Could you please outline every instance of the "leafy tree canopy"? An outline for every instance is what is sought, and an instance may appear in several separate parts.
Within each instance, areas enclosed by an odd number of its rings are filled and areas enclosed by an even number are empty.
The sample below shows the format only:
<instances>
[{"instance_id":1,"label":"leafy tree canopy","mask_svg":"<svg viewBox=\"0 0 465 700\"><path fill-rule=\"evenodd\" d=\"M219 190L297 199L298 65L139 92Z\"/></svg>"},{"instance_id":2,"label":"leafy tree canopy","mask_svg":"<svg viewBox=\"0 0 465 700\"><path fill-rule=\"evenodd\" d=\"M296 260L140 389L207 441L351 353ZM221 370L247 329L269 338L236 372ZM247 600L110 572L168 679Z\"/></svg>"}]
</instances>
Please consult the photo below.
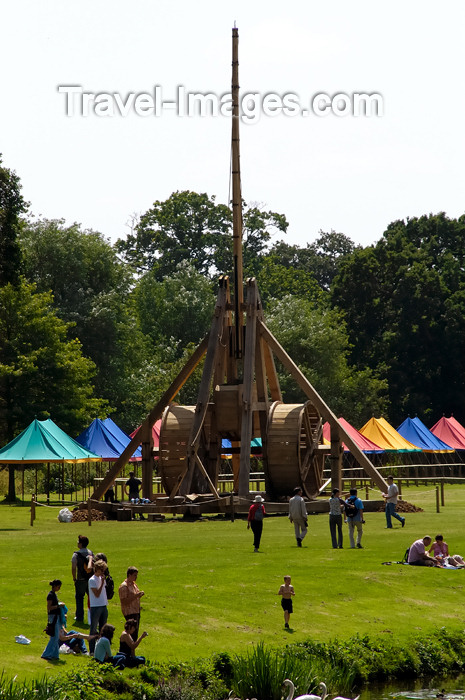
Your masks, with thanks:
<instances>
[{"instance_id":1,"label":"leafy tree canopy","mask_svg":"<svg viewBox=\"0 0 465 700\"><path fill-rule=\"evenodd\" d=\"M384 367L388 381L393 422L401 422L408 413L422 412L423 419L436 419L445 412L452 412L460 419L465 419L464 339L463 306L461 316L459 311L465 288L465 215L456 220L440 214L392 222L377 245L355 252L343 261L332 288L332 299L335 306L344 311L352 349L351 357L357 366Z\"/></svg>"},{"instance_id":2,"label":"leafy tree canopy","mask_svg":"<svg viewBox=\"0 0 465 700\"><path fill-rule=\"evenodd\" d=\"M18 284L21 265L21 253L18 241L18 236L20 228L20 215L27 211L28 206L21 194L22 187L19 178L15 172L2 166L2 158L0 153L0 287L9 283Z\"/></svg>"},{"instance_id":3,"label":"leafy tree canopy","mask_svg":"<svg viewBox=\"0 0 465 700\"><path fill-rule=\"evenodd\" d=\"M118 240L116 247L126 261L130 263L137 272L152 270L158 280L173 274L180 262L188 260L197 271L208 276L232 273L232 212L227 206L215 203L215 197L188 191L177 191L164 201L157 201L141 218L135 229L125 240ZM257 206L245 207L243 217L243 245L244 269L248 275L255 274L258 259L265 251L271 236L276 231L286 232L287 222L283 215L264 211Z\"/></svg>"},{"instance_id":4,"label":"leafy tree canopy","mask_svg":"<svg viewBox=\"0 0 465 700\"><path fill-rule=\"evenodd\" d=\"M387 387L386 381L380 379L375 371L367 369L355 369L348 364L349 346L346 328L341 314L333 310L322 310L309 301L288 295L281 300L275 300L271 303L267 316L267 325L298 366L336 415L348 416L351 422L361 425L375 412L384 412L387 407L386 393ZM306 397L296 385L294 380L281 368L279 372L284 401L289 403L305 401Z\"/></svg>"},{"instance_id":5,"label":"leafy tree canopy","mask_svg":"<svg viewBox=\"0 0 465 700\"><path fill-rule=\"evenodd\" d=\"M151 338L153 345L169 343L177 349L176 356L182 355L184 348L190 343L198 343L209 330L215 306L215 296L210 282L187 261L182 261L178 266L174 274L158 282L153 271L147 272L139 281L134 292L134 302L142 332Z\"/></svg>"}]
</instances>

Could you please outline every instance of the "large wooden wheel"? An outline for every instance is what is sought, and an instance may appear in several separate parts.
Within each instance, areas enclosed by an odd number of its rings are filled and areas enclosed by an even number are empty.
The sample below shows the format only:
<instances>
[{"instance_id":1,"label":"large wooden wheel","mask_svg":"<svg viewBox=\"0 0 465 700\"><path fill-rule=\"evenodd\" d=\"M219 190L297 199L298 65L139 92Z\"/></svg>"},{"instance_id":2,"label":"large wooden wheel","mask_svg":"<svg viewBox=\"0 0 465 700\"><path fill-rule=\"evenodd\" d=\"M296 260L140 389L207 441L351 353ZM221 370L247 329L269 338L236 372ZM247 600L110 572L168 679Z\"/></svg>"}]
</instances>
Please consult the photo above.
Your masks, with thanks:
<instances>
[{"instance_id":1,"label":"large wooden wheel","mask_svg":"<svg viewBox=\"0 0 465 700\"><path fill-rule=\"evenodd\" d=\"M170 495L172 491L182 479L186 469L187 461L187 447L195 412L197 406L183 406L172 404L165 409L161 420L159 446L159 474L163 488L166 494ZM202 436L198 453L201 460L204 461L210 438L210 416L208 412L202 430ZM192 492L205 493L210 491L210 487L201 474L196 474L192 486ZM216 487L217 475L208 473Z\"/></svg>"},{"instance_id":2,"label":"large wooden wheel","mask_svg":"<svg viewBox=\"0 0 465 700\"><path fill-rule=\"evenodd\" d=\"M268 473L268 483L273 494L277 497L292 495L293 488L300 485L307 497L312 498L317 496L323 482L324 455L319 452L319 445L323 444L322 427L322 420L318 411L310 401L304 404L284 404L276 401L270 408L267 433Z\"/></svg>"}]
</instances>

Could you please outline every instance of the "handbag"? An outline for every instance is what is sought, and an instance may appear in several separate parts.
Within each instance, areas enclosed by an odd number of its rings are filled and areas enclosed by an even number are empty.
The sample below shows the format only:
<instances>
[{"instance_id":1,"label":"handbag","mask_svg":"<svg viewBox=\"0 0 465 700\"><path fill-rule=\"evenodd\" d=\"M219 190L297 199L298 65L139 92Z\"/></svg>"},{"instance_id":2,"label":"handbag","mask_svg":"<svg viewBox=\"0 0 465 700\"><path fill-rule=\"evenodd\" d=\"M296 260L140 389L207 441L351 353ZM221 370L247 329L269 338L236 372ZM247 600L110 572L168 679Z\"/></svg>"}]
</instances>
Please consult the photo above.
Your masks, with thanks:
<instances>
[{"instance_id":1,"label":"handbag","mask_svg":"<svg viewBox=\"0 0 465 700\"><path fill-rule=\"evenodd\" d=\"M44 631L47 635L51 636L51 637L55 635L55 630L57 619L57 615L54 615L52 621L48 621L48 622Z\"/></svg>"}]
</instances>

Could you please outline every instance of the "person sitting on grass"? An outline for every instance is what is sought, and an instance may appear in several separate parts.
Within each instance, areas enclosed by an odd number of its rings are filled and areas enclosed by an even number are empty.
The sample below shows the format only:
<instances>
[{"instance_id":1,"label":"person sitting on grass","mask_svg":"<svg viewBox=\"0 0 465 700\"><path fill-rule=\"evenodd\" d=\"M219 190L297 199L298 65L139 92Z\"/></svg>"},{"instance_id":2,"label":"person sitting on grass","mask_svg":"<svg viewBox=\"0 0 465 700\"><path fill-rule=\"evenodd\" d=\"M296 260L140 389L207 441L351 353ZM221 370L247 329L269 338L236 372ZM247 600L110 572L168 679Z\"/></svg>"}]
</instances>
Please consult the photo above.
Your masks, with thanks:
<instances>
[{"instance_id":1,"label":"person sitting on grass","mask_svg":"<svg viewBox=\"0 0 465 700\"><path fill-rule=\"evenodd\" d=\"M409 549L408 560L408 564L416 566L427 566L429 567L436 566L436 560L428 555L425 548L430 546L432 540L430 536L426 536L414 542Z\"/></svg>"},{"instance_id":2,"label":"person sitting on grass","mask_svg":"<svg viewBox=\"0 0 465 700\"><path fill-rule=\"evenodd\" d=\"M100 663L108 663L121 668L118 661L112 656L111 649L111 643L114 634L115 628L113 625L106 623L102 628L100 636L95 646L94 653L94 660Z\"/></svg>"},{"instance_id":3,"label":"person sitting on grass","mask_svg":"<svg viewBox=\"0 0 465 700\"><path fill-rule=\"evenodd\" d=\"M67 614L68 610L66 606L63 606L60 610L60 617L59 624L60 622L59 641L60 645L64 645L73 653L78 654L89 655L84 640L90 640L91 635L81 633L74 630L67 631L66 627L67 621ZM95 638L99 635L93 635L92 638Z\"/></svg>"},{"instance_id":4,"label":"person sitting on grass","mask_svg":"<svg viewBox=\"0 0 465 700\"><path fill-rule=\"evenodd\" d=\"M119 668L133 668L146 663L146 659L142 656L136 656L135 651L141 642L148 634L145 630L138 639L134 640L132 636L137 626L137 621L134 619L130 619L125 622L124 629L120 637L120 645L118 653L114 656L114 665L118 664Z\"/></svg>"},{"instance_id":5,"label":"person sitting on grass","mask_svg":"<svg viewBox=\"0 0 465 700\"><path fill-rule=\"evenodd\" d=\"M433 553L438 565L446 565L458 568L464 568L465 564L463 558L459 555L449 555L449 551L448 544L444 541L443 536L439 534L436 537L429 550L429 554Z\"/></svg>"}]
</instances>

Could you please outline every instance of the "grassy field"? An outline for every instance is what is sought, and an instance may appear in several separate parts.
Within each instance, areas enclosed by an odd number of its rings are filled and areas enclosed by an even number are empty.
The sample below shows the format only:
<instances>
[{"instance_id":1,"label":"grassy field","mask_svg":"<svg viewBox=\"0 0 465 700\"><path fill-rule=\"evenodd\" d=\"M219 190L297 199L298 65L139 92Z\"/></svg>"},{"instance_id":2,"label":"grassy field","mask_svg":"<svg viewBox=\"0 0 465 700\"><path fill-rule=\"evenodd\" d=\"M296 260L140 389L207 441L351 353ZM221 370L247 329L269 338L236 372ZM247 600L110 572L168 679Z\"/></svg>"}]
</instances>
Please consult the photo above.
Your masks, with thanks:
<instances>
[{"instance_id":1,"label":"grassy field","mask_svg":"<svg viewBox=\"0 0 465 700\"><path fill-rule=\"evenodd\" d=\"M392 531L386 530L384 513L366 514L362 551L349 549L346 527L344 550L331 549L327 514L309 517L309 533L301 550L296 547L292 527L285 516L265 519L261 553L253 554L251 531L247 531L245 521L204 520L193 523L171 518L164 523L134 522L122 523L64 524L57 521L58 508L38 508L36 521L31 528L28 508L0 505L0 560L4 566L0 582L0 615L4 671L22 679L88 664L89 660L65 655L56 666L40 659L47 640L43 632L49 580L59 578L64 582L59 597L69 606L69 628L73 627L74 595L70 561L79 533L88 535L93 552L105 551L116 586L124 579L128 564L139 567L139 586L144 592L141 629L150 633L140 646L140 653L155 661L178 660L207 657L217 651L242 652L257 641L276 646L309 638L323 640L357 634L390 635L407 640L414 633L445 627L463 630L465 572L418 568L397 565L383 566L381 562L400 559L412 541L427 534L443 533L452 553L465 554L465 532L464 528L465 486L445 486L445 507L437 515L432 487L404 488L404 499L423 507L425 512L408 515L404 530L396 520ZM284 631L278 590L284 574L291 574L296 593L290 631ZM116 625L118 637L123 623L117 596L109 603L109 621ZM32 641L29 646L17 645L13 637L22 633Z\"/></svg>"}]
</instances>

